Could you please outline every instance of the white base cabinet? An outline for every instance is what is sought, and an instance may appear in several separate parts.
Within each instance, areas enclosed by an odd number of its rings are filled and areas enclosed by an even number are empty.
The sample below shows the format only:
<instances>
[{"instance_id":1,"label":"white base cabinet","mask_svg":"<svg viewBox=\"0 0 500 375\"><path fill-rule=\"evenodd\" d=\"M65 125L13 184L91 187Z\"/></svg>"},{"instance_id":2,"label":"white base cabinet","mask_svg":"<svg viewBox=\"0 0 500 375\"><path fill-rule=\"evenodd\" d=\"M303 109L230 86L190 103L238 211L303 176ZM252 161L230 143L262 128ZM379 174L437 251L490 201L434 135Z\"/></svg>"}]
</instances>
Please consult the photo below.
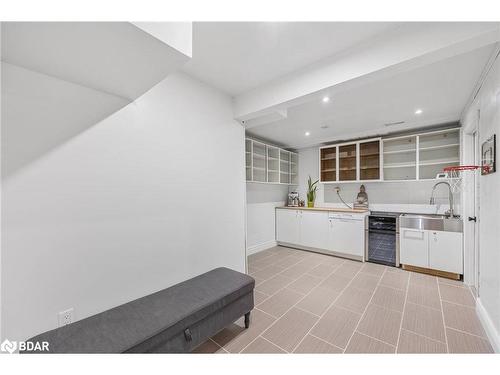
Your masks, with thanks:
<instances>
[{"instance_id":1,"label":"white base cabinet","mask_svg":"<svg viewBox=\"0 0 500 375\"><path fill-rule=\"evenodd\" d=\"M463 274L463 262L462 239L462 234L454 232L434 231L429 231L429 264L430 268L459 274Z\"/></svg>"},{"instance_id":2,"label":"white base cabinet","mask_svg":"<svg viewBox=\"0 0 500 375\"><path fill-rule=\"evenodd\" d=\"M300 219L298 210L284 209L277 209L276 212L276 237L278 242L299 243L299 221Z\"/></svg>"},{"instance_id":3,"label":"white base cabinet","mask_svg":"<svg viewBox=\"0 0 500 375\"><path fill-rule=\"evenodd\" d=\"M420 230L405 228L400 228L400 260L401 264L409 265L454 273L459 274L463 274L463 260L462 233L456 232L437 231L429 230Z\"/></svg>"},{"instance_id":4,"label":"white base cabinet","mask_svg":"<svg viewBox=\"0 0 500 375\"><path fill-rule=\"evenodd\" d=\"M336 214L326 211L320 211L297 209L277 209L276 211L276 236L277 242L300 246L300 247L311 248L333 252L362 260L364 255L365 231L365 214Z\"/></svg>"},{"instance_id":5,"label":"white base cabinet","mask_svg":"<svg viewBox=\"0 0 500 375\"><path fill-rule=\"evenodd\" d=\"M311 211L305 212L302 210L299 211L300 219L299 244L303 246L317 248L327 248L329 239L329 228L328 213L321 211Z\"/></svg>"}]
</instances>

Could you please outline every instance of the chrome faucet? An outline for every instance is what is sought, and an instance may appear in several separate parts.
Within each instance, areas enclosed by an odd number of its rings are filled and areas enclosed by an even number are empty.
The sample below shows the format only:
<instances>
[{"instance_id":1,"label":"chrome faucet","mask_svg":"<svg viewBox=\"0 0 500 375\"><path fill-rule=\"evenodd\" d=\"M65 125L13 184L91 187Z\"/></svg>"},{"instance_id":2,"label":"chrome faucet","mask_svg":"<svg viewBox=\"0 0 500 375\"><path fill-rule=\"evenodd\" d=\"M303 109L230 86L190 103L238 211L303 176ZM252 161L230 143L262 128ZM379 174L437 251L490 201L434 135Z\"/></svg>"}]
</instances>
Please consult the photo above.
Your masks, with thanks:
<instances>
[{"instance_id":1,"label":"chrome faucet","mask_svg":"<svg viewBox=\"0 0 500 375\"><path fill-rule=\"evenodd\" d=\"M438 185L443 184L447 185L448 187L449 209L445 214L448 214L450 218L454 218L454 211L453 207L454 207L453 195L451 187L449 183L444 181L439 181L441 182L436 183L433 187L429 204L433 205L435 204L434 193Z\"/></svg>"}]
</instances>

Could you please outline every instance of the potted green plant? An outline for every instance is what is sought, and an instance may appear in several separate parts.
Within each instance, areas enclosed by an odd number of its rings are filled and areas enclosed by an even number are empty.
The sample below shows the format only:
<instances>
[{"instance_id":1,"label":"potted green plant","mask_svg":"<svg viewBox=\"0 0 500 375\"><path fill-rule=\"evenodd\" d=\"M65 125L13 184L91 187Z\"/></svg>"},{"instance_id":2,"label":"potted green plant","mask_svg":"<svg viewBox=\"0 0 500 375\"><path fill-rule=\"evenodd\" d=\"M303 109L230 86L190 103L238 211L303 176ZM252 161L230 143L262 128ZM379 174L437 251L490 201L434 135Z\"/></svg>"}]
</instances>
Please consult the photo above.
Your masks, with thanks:
<instances>
[{"instance_id":1,"label":"potted green plant","mask_svg":"<svg viewBox=\"0 0 500 375\"><path fill-rule=\"evenodd\" d=\"M310 176L309 175L308 181L307 200L307 206L310 207L314 207L314 203L316 195L317 187L317 183L320 181L318 180L314 181L316 182L312 182L312 180Z\"/></svg>"}]
</instances>

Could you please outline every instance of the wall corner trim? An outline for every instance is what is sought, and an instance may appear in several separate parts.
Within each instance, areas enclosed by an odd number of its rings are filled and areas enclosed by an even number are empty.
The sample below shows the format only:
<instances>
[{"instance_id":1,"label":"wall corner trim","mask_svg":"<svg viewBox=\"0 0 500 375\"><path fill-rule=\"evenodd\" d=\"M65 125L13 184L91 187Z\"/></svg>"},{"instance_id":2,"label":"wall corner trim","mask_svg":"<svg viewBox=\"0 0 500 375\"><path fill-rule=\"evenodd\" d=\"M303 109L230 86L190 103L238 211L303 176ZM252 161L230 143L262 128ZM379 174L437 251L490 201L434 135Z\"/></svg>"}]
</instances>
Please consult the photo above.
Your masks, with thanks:
<instances>
[{"instance_id":1,"label":"wall corner trim","mask_svg":"<svg viewBox=\"0 0 500 375\"><path fill-rule=\"evenodd\" d=\"M247 256L253 254L260 252L273 247L277 246L277 242L274 240L270 241L248 247L247 248Z\"/></svg>"},{"instance_id":2,"label":"wall corner trim","mask_svg":"<svg viewBox=\"0 0 500 375\"><path fill-rule=\"evenodd\" d=\"M479 297L476 302L476 311L482 325L489 339L495 353L500 353L500 333L496 330L495 326L488 313L482 304Z\"/></svg>"}]
</instances>

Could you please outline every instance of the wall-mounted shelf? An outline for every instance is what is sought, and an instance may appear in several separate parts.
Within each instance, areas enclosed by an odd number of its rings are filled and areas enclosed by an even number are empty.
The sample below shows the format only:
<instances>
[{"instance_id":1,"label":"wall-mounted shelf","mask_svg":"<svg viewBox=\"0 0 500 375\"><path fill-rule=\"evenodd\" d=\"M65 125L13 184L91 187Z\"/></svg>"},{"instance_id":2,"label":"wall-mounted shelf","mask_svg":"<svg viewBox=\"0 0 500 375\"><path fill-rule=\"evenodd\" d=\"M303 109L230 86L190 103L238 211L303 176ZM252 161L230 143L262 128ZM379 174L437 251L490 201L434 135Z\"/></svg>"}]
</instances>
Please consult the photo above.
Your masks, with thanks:
<instances>
[{"instance_id":1,"label":"wall-mounted shelf","mask_svg":"<svg viewBox=\"0 0 500 375\"><path fill-rule=\"evenodd\" d=\"M401 168L416 167L416 162L414 163L398 163L384 164L384 168Z\"/></svg>"},{"instance_id":2,"label":"wall-mounted shelf","mask_svg":"<svg viewBox=\"0 0 500 375\"><path fill-rule=\"evenodd\" d=\"M408 150L404 150L388 151L384 151L383 154L386 155L396 154L407 153L414 153L417 151L414 149L406 149Z\"/></svg>"},{"instance_id":3,"label":"wall-mounted shelf","mask_svg":"<svg viewBox=\"0 0 500 375\"><path fill-rule=\"evenodd\" d=\"M298 154L274 146L248 138L245 140L246 152L246 182L273 184L295 185L298 181Z\"/></svg>"}]
</instances>

